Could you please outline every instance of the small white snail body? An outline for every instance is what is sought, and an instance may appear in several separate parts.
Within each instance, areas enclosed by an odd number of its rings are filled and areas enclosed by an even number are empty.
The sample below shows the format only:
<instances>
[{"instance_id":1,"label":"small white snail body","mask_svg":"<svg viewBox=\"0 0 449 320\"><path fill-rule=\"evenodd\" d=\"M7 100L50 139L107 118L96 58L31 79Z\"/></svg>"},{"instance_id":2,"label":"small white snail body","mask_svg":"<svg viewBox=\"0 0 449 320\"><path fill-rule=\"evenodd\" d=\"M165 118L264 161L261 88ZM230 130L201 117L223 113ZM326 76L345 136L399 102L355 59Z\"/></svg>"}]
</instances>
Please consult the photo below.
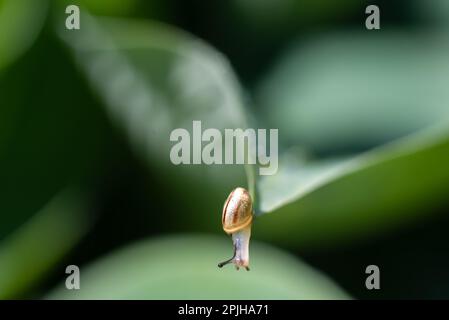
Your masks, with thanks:
<instances>
[{"instance_id":1,"label":"small white snail body","mask_svg":"<svg viewBox=\"0 0 449 320\"><path fill-rule=\"evenodd\" d=\"M218 264L220 268L229 263L234 263L237 270L242 267L249 271L249 244L251 233L251 227L253 216L252 200L250 194L246 189L238 187L231 192L226 201L223 208L222 219L223 228L226 233L232 235L232 237L234 248L234 254L232 258Z\"/></svg>"}]
</instances>

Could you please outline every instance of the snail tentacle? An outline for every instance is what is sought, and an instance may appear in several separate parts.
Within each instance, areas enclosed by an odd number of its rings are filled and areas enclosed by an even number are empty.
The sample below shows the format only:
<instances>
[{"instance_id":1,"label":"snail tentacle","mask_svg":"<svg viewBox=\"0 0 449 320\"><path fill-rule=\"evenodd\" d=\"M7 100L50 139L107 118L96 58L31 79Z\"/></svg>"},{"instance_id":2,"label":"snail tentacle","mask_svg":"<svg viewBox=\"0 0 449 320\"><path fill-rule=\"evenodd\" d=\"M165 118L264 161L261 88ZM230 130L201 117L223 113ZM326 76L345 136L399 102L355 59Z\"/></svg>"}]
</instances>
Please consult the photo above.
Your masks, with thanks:
<instances>
[{"instance_id":1,"label":"snail tentacle","mask_svg":"<svg viewBox=\"0 0 449 320\"><path fill-rule=\"evenodd\" d=\"M236 248L234 245L234 251L233 256L229 259L225 261L218 263L218 267L221 268L225 265L230 263L234 261L236 254Z\"/></svg>"}]
</instances>

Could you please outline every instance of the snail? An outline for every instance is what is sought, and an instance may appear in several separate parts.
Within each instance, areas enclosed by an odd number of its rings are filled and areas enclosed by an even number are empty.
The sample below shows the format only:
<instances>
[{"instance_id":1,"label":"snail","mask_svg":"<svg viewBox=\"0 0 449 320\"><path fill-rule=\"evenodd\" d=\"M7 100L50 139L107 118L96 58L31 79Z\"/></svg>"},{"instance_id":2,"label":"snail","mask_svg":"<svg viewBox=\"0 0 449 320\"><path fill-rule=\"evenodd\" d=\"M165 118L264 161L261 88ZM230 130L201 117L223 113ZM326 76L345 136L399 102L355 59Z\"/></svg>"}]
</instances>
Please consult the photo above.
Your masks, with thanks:
<instances>
[{"instance_id":1,"label":"snail","mask_svg":"<svg viewBox=\"0 0 449 320\"><path fill-rule=\"evenodd\" d=\"M218 264L220 268L229 263L233 263L238 271L240 267L243 267L249 271L249 244L251 232L251 226L253 218L253 208L251 196L246 189L239 187L232 191L225 202L223 209L222 218L223 229L227 234L232 235L234 250L234 254L230 259Z\"/></svg>"}]
</instances>

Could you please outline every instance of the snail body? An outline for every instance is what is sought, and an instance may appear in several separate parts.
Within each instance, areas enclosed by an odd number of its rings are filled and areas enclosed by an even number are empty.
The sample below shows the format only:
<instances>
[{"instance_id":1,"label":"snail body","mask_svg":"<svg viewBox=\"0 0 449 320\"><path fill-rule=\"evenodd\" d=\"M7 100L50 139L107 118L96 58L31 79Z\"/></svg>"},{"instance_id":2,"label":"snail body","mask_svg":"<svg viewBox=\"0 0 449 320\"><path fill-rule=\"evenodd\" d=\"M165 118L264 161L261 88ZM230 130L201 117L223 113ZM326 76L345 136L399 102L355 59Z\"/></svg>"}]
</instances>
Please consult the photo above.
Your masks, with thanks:
<instances>
[{"instance_id":1,"label":"snail body","mask_svg":"<svg viewBox=\"0 0 449 320\"><path fill-rule=\"evenodd\" d=\"M249 244L251 233L251 228L253 217L253 209L251 196L246 189L238 187L231 192L224 204L222 215L222 220L223 230L232 237L234 248L234 254L232 258L228 260L218 264L220 268L229 263L234 263L237 270L242 267L249 271Z\"/></svg>"}]
</instances>

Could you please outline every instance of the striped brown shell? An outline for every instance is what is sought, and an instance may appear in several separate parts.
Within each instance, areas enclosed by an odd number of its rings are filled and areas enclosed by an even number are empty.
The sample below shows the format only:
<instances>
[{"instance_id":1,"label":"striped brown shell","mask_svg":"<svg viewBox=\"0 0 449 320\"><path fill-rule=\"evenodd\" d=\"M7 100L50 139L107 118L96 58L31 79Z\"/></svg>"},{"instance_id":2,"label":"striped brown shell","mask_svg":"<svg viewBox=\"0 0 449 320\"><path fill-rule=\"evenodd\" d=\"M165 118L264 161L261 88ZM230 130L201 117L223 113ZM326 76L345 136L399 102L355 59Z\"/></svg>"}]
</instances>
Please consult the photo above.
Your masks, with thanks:
<instances>
[{"instance_id":1,"label":"striped brown shell","mask_svg":"<svg viewBox=\"0 0 449 320\"><path fill-rule=\"evenodd\" d=\"M231 234L244 228L248 226L252 221L253 216L252 205L252 200L250 195L248 191L244 188L238 187L231 192L226 201L223 208L222 216L222 220L223 228L226 233Z\"/></svg>"}]
</instances>

